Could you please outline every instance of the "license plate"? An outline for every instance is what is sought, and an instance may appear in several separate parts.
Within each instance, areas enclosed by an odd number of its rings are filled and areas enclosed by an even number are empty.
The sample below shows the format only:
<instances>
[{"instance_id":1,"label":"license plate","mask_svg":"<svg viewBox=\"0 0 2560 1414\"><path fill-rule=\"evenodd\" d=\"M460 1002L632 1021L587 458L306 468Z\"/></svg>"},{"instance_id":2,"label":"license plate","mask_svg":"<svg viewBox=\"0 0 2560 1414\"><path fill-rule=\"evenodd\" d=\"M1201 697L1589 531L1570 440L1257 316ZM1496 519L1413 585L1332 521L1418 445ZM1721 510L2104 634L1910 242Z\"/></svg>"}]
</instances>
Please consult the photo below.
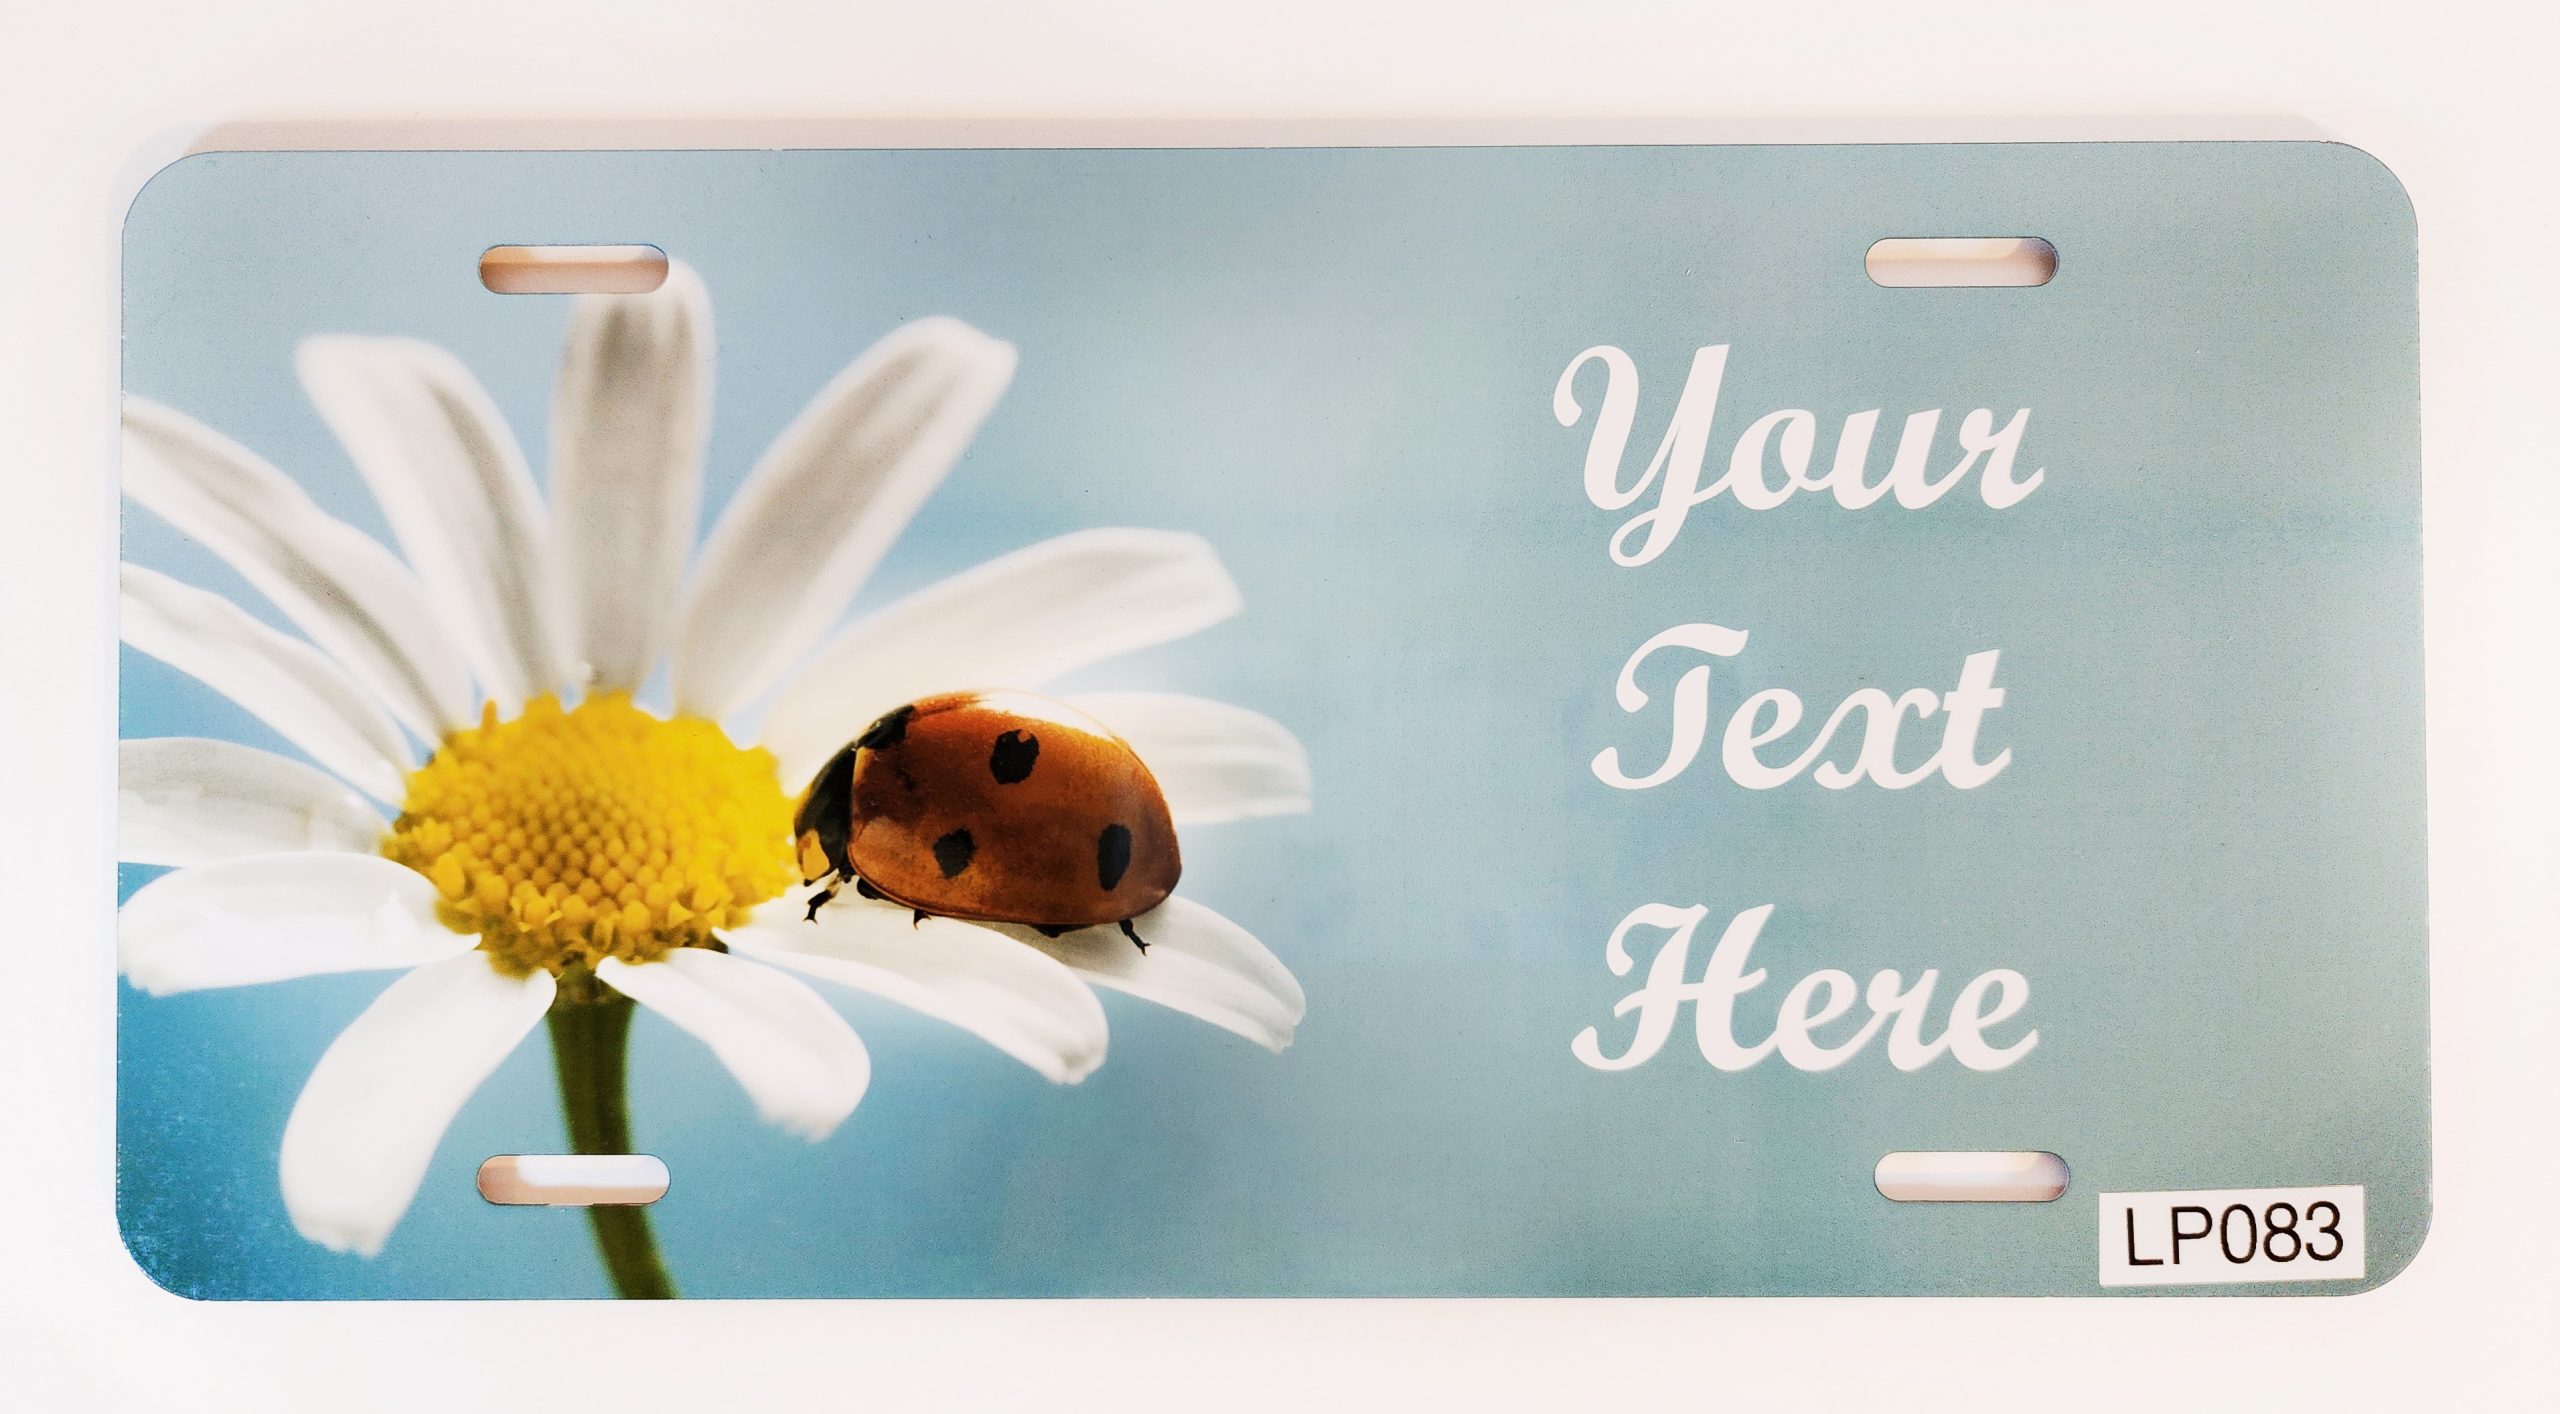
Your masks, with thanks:
<instances>
[{"instance_id":1,"label":"license plate","mask_svg":"<svg viewBox=\"0 0 2560 1414\"><path fill-rule=\"evenodd\" d=\"M165 1286L204 1298L2336 1293L2378 1285L2411 1261L2428 1221L2428 1098L2414 218L2382 166L2332 143L1761 147L212 153L159 173L126 225L118 1210L135 1257Z\"/></svg>"}]
</instances>

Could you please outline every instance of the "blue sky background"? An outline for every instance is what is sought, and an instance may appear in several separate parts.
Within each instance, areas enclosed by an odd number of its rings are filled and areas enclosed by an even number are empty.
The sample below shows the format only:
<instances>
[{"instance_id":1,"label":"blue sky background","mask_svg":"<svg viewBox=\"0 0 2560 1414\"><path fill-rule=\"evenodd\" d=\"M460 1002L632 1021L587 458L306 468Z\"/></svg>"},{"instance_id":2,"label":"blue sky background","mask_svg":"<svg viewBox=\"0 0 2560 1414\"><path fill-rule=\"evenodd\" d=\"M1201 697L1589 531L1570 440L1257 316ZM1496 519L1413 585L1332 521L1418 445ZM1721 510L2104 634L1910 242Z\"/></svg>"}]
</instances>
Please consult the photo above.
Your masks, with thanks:
<instances>
[{"instance_id":1,"label":"blue sky background","mask_svg":"<svg viewBox=\"0 0 2560 1414\"><path fill-rule=\"evenodd\" d=\"M634 1037L634 1131L675 1175L657 1226L688 1295L2095 1291L2095 1196L2124 1189L2365 1183L2374 1281L2406 1264L2425 1227L2425 967L2412 222L2395 183L2350 148L2266 144L2159 147L197 156L153 181L127 226L126 385L209 423L292 471L337 515L388 539L381 517L293 381L291 349L311 332L410 334L451 348L481 377L540 468L565 301L486 294L473 263L491 243L654 241L704 274L721 360L706 490L714 508L804 400L882 331L919 314L956 314L1020 347L1013 390L856 605L857 612L1020 544L1098 524L1186 528L1215 541L1246 592L1241 618L1063 685L1191 691L1253 706L1291 725L1314 753L1315 813L1188 832L1184 892L1252 927L1306 983L1309 1019L1287 1055L1113 995L1111 1060L1084 1085L1058 1089L953 1029L840 993L878 1067L863 1107L816 1147L763 1128L706 1050L644 1013ZM165 1285L206 1297L603 1295L579 1215L486 1207L470 1185L482 1157L561 1144L545 1044L534 1037L467 1106L381 1257L334 1256L294 1235L275 1189L276 1140L309 1066L388 978L378 973L121 1003L120 1213L136 1256ZM1548 411L1557 372L1595 342L1626 347L1648 378L1633 457L1647 457L1694 347L1734 345L1710 467L1753 416L1783 406L1821 414L1820 459L1849 412L1947 410L2034 408L2026 453L2048 484L1996 516L1966 488L1926 511L1705 507L1656 564L1618 570L1578 480L1584 437ZM1682 1034L1643 1070L1600 1075L1566 1050L1628 987L1600 959L1610 926L1645 901L1776 907L1749 1018L1811 968L2025 972L2040 1049L2007 1072L1891 1071L1877 1046L1832 1074L1710 1071ZM2008 700L1984 735L2016 763L1985 789L1739 791L1711 767L1639 796L1602 787L1586 764L1603 745L1655 760L1659 718L1631 727L1609 697L1618 663L1659 628L1701 618L1751 631L1751 649L1714 675L1718 716L1758 687L1790 686L1818 712L1858 685L1948 688L1965 653L1998 647ZM2072 1194L2038 1209L1891 1206L1868 1183L1884 1150L2049 1147L2074 1166ZM2063 274L2036 291L1881 291L1859 265L1879 235L1991 232L2051 238ZM127 651L120 732L282 743L204 687ZM135 509L125 554L268 610L218 561Z\"/></svg>"}]
</instances>

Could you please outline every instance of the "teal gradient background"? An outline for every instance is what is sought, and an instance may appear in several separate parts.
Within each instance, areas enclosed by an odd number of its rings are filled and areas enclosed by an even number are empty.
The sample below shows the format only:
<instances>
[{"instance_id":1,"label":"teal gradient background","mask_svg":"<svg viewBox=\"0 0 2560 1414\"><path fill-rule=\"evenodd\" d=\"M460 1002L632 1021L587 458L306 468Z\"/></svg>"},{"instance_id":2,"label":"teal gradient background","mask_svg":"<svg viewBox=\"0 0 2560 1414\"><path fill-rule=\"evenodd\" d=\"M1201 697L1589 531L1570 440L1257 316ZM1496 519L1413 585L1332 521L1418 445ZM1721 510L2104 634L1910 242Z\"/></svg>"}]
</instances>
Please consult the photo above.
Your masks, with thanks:
<instances>
[{"instance_id":1,"label":"teal gradient background","mask_svg":"<svg viewBox=\"0 0 2560 1414\"><path fill-rule=\"evenodd\" d=\"M1316 812L1186 833L1184 892L1251 927L1305 982L1309 1017L1286 1055L1112 994L1109 1063L1060 1089L951 1028L839 992L877 1065L864 1105L816 1147L763 1127L705 1049L644 1013L634 1037L634 1130L675 1176L656 1221L688 1296L2094 1292L2100 1191L2363 1183L2372 1220L2367 1286L2404 1267L2423 1237L2428 1190L2414 222L2389 173L2355 150L2323 144L1844 148L203 155L156 177L127 224L126 385L233 436L299 476L326 508L388 540L380 515L293 380L294 343L318 331L415 335L453 350L478 374L540 467L565 301L486 294L473 265L489 244L648 240L700 270L713 296L720 365L706 494L713 509L805 399L881 332L920 314L954 314L1020 347L1020 374L978 441L864 591L857 613L1006 549L1095 524L1192 529L1218 545L1246 593L1243 617L1063 685L1193 691L1273 714L1312 750ZM163 1285L204 1298L605 1295L580 1215L486 1207L470 1185L482 1157L561 1145L544 1042L535 1037L467 1105L381 1257L335 1256L295 1236L275 1189L276 1142L303 1076L387 974L152 999L126 989L119 1016L119 1210L134 1254ZM1885 446L1908 412L2033 409L2022 466L2049 469L2034 497L1995 515L1966 486L1928 510L1704 506L1660 561L1621 570L1579 482L1585 435L1550 414L1556 374L1593 343L1624 346L1646 376L1632 457L1648 457L1696 346L1734 346L1708 465L1764 410L1814 409L1823 460L1843 416L1880 407ZM1941 969L1941 997L1988 967L2024 971L2039 1049L2006 1072L1892 1071L1877 1045L1834 1073L1711 1071L1682 1033L1642 1070L1597 1074L1566 1049L1629 988L1600 957L1614 921L1646 902L1775 905L1745 1037L1807 970ZM2015 764L1983 789L1740 791L1712 767L1633 795L1591 776L1600 747L1658 760L1662 717L1625 718L1609 695L1620 662L1656 630L1698 619L1750 630L1750 649L1714 673L1718 716L1755 689L1789 686L1819 712L1857 686L1949 688L1964 654L1997 647L2008 700L1984 732ZM2073 1191L2038 1208L1890 1205L1868 1179L1890 1148L2051 1148L2073 1164ZM2019 233L2051 239L2062 274L2039 290L1879 290L1860 264L1880 235ZM282 743L201 685L127 651L120 732ZM267 608L212 556L135 509L125 555Z\"/></svg>"}]
</instances>

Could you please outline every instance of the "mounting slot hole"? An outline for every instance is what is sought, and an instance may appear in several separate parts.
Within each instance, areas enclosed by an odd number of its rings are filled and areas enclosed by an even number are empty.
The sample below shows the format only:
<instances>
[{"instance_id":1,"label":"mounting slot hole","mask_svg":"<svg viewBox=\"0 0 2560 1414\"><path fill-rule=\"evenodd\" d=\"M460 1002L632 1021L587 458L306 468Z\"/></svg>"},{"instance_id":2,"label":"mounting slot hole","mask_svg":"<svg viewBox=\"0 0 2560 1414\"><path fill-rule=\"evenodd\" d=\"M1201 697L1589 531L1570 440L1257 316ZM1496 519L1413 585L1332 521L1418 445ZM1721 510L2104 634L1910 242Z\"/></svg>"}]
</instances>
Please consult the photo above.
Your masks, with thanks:
<instances>
[{"instance_id":1,"label":"mounting slot hole","mask_svg":"<svg viewBox=\"0 0 2560 1414\"><path fill-rule=\"evenodd\" d=\"M500 294L633 294L655 292L667 278L668 258L662 249L649 245L502 245L490 247L481 257L478 273L485 288Z\"/></svg>"},{"instance_id":2,"label":"mounting slot hole","mask_svg":"<svg viewBox=\"0 0 2560 1414\"><path fill-rule=\"evenodd\" d=\"M1873 1182L1880 1195L1897 1202L1981 1202L2044 1203L2060 1198L2069 1187L2070 1170L2060 1155L2042 1151L1898 1151L1886 1154L1876 1165Z\"/></svg>"},{"instance_id":3,"label":"mounting slot hole","mask_svg":"<svg viewBox=\"0 0 2560 1414\"><path fill-rule=\"evenodd\" d=\"M1869 246L1865 259L1866 272L1875 285L1886 287L2032 287L2046 284L2058 273L2058 255L2052 243L2033 237L1931 237L1881 239Z\"/></svg>"},{"instance_id":4,"label":"mounting slot hole","mask_svg":"<svg viewBox=\"0 0 2560 1414\"><path fill-rule=\"evenodd\" d=\"M477 1191L491 1204L514 1206L633 1206L649 1204L663 1196L669 1185L668 1169L660 1159L647 1155L501 1155L486 1160L477 1171Z\"/></svg>"}]
</instances>

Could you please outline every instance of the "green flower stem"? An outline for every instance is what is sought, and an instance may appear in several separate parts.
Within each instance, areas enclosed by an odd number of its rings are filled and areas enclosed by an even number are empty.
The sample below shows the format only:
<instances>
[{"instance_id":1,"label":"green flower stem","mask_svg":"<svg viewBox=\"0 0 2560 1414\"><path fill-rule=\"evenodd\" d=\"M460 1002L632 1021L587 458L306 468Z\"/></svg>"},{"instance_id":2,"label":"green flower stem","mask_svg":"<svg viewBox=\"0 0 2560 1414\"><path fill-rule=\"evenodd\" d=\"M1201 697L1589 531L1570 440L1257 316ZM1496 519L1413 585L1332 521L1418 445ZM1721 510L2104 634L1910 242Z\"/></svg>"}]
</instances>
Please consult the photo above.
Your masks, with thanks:
<instances>
[{"instance_id":1,"label":"green flower stem","mask_svg":"<svg viewBox=\"0 0 2560 1414\"><path fill-rule=\"evenodd\" d=\"M625 1081L629 1031L634 1007L629 999L597 987L594 1000L575 999L566 994L550 1008L547 1020L566 1125L573 1153L586 1154L626 1154L632 1152ZM678 1294L659 1253L646 1206L596 1204L585 1209L596 1245L617 1296L628 1299L673 1299Z\"/></svg>"}]
</instances>

